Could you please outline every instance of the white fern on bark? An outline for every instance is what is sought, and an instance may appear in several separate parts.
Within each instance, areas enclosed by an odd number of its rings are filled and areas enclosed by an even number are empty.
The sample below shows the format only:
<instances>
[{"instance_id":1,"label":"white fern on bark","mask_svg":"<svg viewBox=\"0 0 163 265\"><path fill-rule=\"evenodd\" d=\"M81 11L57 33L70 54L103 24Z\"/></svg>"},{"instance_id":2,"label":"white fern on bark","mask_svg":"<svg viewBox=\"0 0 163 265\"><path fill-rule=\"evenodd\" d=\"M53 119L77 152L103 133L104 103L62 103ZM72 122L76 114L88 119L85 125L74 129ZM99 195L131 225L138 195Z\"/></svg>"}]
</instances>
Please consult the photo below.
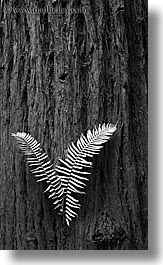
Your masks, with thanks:
<instances>
[{"instance_id":1,"label":"white fern on bark","mask_svg":"<svg viewBox=\"0 0 163 265\"><path fill-rule=\"evenodd\" d=\"M91 174L88 170L88 168L92 167L92 162L88 161L88 157L91 158L95 155L99 154L104 145L113 135L117 128L117 124L104 124L97 127L99 128L94 128L91 133L89 129L85 137L82 133L76 144L72 143L69 147L65 160L59 159L61 165L54 166L47 156L41 148L39 143L31 136L23 132L22 133L18 132L18 133L12 135L17 141L20 148L27 157L27 161L31 167L31 171L38 180L36 181L46 181L48 185L47 191L50 193L49 198L53 198L54 209L58 208L60 213L64 214L68 227L73 218L77 216L77 211L81 206L78 199L74 197L76 193L83 194L86 183L89 180L87 175Z\"/></svg>"}]
</instances>

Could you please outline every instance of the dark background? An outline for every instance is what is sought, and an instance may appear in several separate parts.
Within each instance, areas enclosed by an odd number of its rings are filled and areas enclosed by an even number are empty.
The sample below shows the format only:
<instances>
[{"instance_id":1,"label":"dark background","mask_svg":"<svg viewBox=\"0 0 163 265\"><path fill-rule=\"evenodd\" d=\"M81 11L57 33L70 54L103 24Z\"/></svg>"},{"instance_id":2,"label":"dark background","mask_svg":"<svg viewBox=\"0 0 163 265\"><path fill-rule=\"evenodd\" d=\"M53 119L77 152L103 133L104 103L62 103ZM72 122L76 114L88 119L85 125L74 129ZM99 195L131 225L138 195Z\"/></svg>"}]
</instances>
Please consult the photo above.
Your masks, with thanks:
<instances>
[{"instance_id":1,"label":"dark background","mask_svg":"<svg viewBox=\"0 0 163 265\"><path fill-rule=\"evenodd\" d=\"M1 91L0 106L0 140L1 144L0 157L0 249L80 249L135 250L148 248L147 193L147 26L147 1L86 1L56 1L54 8L61 6L70 10L81 5L86 6L86 12L78 14L71 13L61 14L44 14L14 13L12 8L21 8L24 4L32 10L33 6L43 7L47 5L47 1L18 2L4 1L0 13L1 18L0 31L0 87ZM60 219L53 210L51 202L43 192L45 184L37 184L29 170L24 157L18 149L10 136L11 132L23 131L28 132L39 141L55 164L58 158L64 156L68 143L77 139L81 133L99 123L116 121L120 124L118 131L112 141L106 144L100 155L94 158L94 165L89 183L86 189L86 195L80 197L82 206L78 218L73 221L70 228L63 226Z\"/></svg>"}]
</instances>

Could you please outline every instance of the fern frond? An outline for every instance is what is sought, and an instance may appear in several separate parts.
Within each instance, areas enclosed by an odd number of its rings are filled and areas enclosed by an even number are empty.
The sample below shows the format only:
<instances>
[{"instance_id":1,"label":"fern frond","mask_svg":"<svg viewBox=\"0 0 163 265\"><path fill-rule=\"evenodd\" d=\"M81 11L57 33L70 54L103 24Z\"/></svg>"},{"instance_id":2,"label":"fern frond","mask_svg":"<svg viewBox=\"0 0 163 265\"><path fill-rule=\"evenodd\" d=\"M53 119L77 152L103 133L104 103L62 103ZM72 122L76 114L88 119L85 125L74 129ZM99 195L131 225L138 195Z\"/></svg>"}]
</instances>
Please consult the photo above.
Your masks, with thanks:
<instances>
[{"instance_id":1,"label":"fern frond","mask_svg":"<svg viewBox=\"0 0 163 265\"><path fill-rule=\"evenodd\" d=\"M87 176L91 173L87 170L92 167L92 162L87 160L95 155L99 154L104 145L113 135L117 128L117 124L105 124L97 126L99 128L94 128L91 133L89 129L85 137L82 133L76 144L72 143L68 148L67 154L65 160L59 159L61 165L57 165L54 170L53 165L41 148L39 143L31 136L29 134L23 133L11 134L17 141L20 148L24 153L27 157L27 160L31 168L31 172L39 179L36 181L41 181L45 180L49 187L45 190L50 192L49 198L53 198L54 209L59 208L60 213L64 213L66 222L68 227L73 218L77 216L76 210L80 209L81 206L78 199L74 198L74 193L85 194L84 189L88 180Z\"/></svg>"},{"instance_id":2,"label":"fern frond","mask_svg":"<svg viewBox=\"0 0 163 265\"><path fill-rule=\"evenodd\" d=\"M48 186L48 188L44 192L49 191L50 193L49 197L50 197L54 200L55 208L62 207L62 203L64 190L63 190L60 177L58 177L55 170L54 170L52 162L49 160L48 155L46 155L40 147L40 144L31 136L30 135L23 132L21 133L19 132L15 134L11 134L16 140L19 146L19 147L27 157L27 161L30 167L31 167L31 171L34 175L34 176L38 178L37 182L45 180L47 182Z\"/></svg>"},{"instance_id":3,"label":"fern frond","mask_svg":"<svg viewBox=\"0 0 163 265\"><path fill-rule=\"evenodd\" d=\"M65 207L64 207L66 222L69 227L69 222L78 214L75 212L75 208L80 208L79 200L75 199L72 193L86 193L83 190L85 186L85 181L88 181L88 178L85 177L85 175L92 174L88 170L83 171L83 168L88 168L92 167L92 162L87 161L87 157L92 157L100 152L103 147L104 143L108 141L116 130L117 129L116 125L110 124L106 124L101 125L96 129L95 127L92 132L88 129L87 136L81 135L77 141L76 145L72 143L68 149L67 155L65 160L60 159L61 165L56 167L55 169L58 175L61 179L65 194L64 197L64 203Z\"/></svg>"}]
</instances>

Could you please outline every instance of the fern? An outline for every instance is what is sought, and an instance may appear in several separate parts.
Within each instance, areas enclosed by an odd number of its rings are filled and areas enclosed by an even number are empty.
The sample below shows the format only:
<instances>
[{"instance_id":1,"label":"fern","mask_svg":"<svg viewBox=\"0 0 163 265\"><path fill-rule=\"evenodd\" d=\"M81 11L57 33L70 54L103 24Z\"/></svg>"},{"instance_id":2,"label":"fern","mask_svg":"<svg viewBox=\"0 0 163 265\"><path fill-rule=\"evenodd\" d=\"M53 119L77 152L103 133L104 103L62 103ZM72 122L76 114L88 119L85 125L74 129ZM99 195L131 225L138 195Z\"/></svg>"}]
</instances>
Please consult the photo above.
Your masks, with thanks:
<instances>
[{"instance_id":1,"label":"fern","mask_svg":"<svg viewBox=\"0 0 163 265\"><path fill-rule=\"evenodd\" d=\"M92 162L88 161L88 157L92 158L95 155L99 154L99 153L103 147L104 143L108 141L117 129L116 125L111 124L103 125L93 129L92 132L89 129L85 137L82 133L76 144L72 143L69 147L65 160L59 159L61 165L57 165L53 170L53 165L46 154L42 150L36 140L28 134L22 133L12 134L18 142L20 149L26 154L29 166L33 167L32 172L35 176L39 178L38 181L45 180L48 184L48 188L45 190L50 192L49 196L54 200L53 205L54 203L55 209L59 208L60 213L64 214L67 225L69 226L70 221L77 216L76 210L80 208L81 206L78 199L73 196L77 193L80 194L84 194L84 188L88 180L87 176L92 173L88 172L88 168L92 167Z\"/></svg>"},{"instance_id":2,"label":"fern","mask_svg":"<svg viewBox=\"0 0 163 265\"><path fill-rule=\"evenodd\" d=\"M48 157L43 151L40 147L40 144L31 136L30 135L23 132L21 133L18 132L17 134L10 134L17 140L19 147L27 157L27 161L30 167L31 167L31 171L34 175L34 176L38 178L37 182L45 180L47 182L48 186L48 188L44 192L48 191L51 193L49 197L50 197L54 200L55 208L61 207L62 209L63 191L61 181L55 170L54 170L52 162L48 159Z\"/></svg>"}]
</instances>

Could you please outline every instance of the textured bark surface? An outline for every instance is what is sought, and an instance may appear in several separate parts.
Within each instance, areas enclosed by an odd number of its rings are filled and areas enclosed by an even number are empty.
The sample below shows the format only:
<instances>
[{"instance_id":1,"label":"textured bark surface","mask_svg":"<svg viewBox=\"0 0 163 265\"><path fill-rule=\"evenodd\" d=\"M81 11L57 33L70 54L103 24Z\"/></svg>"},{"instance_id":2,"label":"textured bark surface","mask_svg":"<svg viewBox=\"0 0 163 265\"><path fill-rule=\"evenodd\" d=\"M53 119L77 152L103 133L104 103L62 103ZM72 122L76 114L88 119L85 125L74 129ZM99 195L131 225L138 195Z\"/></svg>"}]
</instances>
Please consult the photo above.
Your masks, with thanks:
<instances>
[{"instance_id":1,"label":"textured bark surface","mask_svg":"<svg viewBox=\"0 0 163 265\"><path fill-rule=\"evenodd\" d=\"M148 228L147 215L147 0L108 0L30 1L7 1L3 0L0 12L0 182L0 249L104 249L108 250L121 249L147 249ZM24 157L17 147L10 135L11 132L24 131L29 133L39 141L55 164L59 157L64 157L68 144L77 140L80 134L96 124L119 121L119 128L112 140L106 144L100 155L94 158L94 165L86 191L86 195L79 196L82 206L78 216L71 224L70 228L65 226L62 217L57 215L53 208L52 203L43 192L46 187L45 183L37 183L29 170ZM19 8L23 8L23 4L31 10L35 7L39 8L52 7L56 10L60 7L65 9L66 13L17 12ZM79 14L71 11L79 6L83 8Z\"/></svg>"}]
</instances>

